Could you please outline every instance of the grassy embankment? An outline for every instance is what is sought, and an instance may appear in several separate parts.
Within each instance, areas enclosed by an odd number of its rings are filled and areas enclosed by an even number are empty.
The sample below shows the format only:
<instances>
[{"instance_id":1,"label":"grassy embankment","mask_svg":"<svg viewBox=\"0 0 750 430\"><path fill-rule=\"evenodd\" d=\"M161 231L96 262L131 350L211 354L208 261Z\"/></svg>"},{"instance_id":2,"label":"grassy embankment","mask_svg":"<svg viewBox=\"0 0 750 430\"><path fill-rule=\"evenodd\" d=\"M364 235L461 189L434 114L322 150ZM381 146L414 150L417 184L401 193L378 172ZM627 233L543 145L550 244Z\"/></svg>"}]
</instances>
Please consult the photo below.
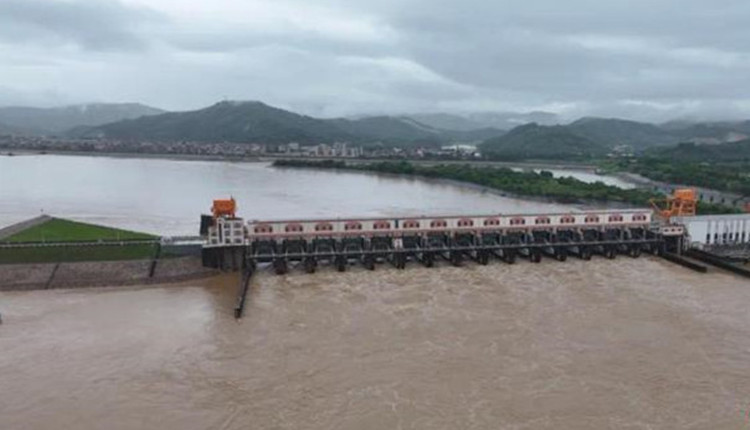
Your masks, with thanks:
<instances>
[{"instance_id":1,"label":"grassy embankment","mask_svg":"<svg viewBox=\"0 0 750 430\"><path fill-rule=\"evenodd\" d=\"M454 180L483 186L507 192L515 195L544 198L563 203L600 202L612 202L641 207L648 207L650 198L663 198L663 195L642 189L623 189L598 182L594 183L587 183L571 177L555 177L549 172L519 172L506 168L472 166L467 164L460 165L456 164L429 166L416 165L408 162L383 162L364 164L348 164L342 161L277 160L273 166L363 171L407 175ZM699 213L722 213L735 212L730 208L726 208L715 205L699 204Z\"/></svg>"},{"instance_id":2,"label":"grassy embankment","mask_svg":"<svg viewBox=\"0 0 750 430\"><path fill-rule=\"evenodd\" d=\"M0 248L0 263L34 263L90 261L127 260L154 258L157 237L147 234L54 218L41 224L29 228L0 241L0 243L20 244L29 245L24 247ZM76 242L96 242L97 244L82 246L72 246ZM42 243L47 244L55 243L55 246L34 246ZM140 241L154 241L154 243L140 243Z\"/></svg>"}]
</instances>

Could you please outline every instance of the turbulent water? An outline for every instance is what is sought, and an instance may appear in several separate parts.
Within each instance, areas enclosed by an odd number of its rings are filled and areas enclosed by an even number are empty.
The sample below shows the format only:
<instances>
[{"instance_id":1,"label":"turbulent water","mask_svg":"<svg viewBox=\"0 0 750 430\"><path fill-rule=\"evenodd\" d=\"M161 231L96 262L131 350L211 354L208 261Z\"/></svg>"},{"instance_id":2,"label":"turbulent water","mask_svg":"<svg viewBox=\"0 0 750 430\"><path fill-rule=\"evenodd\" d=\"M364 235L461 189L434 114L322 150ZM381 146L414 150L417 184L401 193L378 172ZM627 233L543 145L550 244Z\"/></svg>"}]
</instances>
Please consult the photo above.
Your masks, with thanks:
<instances>
[{"instance_id":1,"label":"turbulent water","mask_svg":"<svg viewBox=\"0 0 750 430\"><path fill-rule=\"evenodd\" d=\"M262 273L254 280L245 318L236 322L231 315L237 280L234 275L162 288L132 288L0 293L4 324L0 326L0 427L4 429L314 429L747 429L750 400L750 289L747 281L722 273L699 275L657 259L604 260L507 264L426 269L413 266L404 271L382 268L373 273L355 269L342 275L327 269L312 276L296 272L284 278Z\"/></svg>"},{"instance_id":2,"label":"turbulent water","mask_svg":"<svg viewBox=\"0 0 750 430\"><path fill-rule=\"evenodd\" d=\"M426 269L412 265L405 271L382 268L373 273L357 268L341 275L328 268L312 276L295 271L283 278L261 273L254 280L244 319L237 321L231 316L238 282L237 274L171 286L6 292L0 294L0 430L191 429L731 429L749 428L750 386L750 286L746 280L717 272L702 276L660 260L619 258L607 260L504 264ZM0 158L0 225L32 216L40 211L129 228L169 234L195 234L198 216L215 196L234 195L247 218L572 210L562 206L512 199L452 185L363 174L276 170L260 164L49 156Z\"/></svg>"}]
</instances>

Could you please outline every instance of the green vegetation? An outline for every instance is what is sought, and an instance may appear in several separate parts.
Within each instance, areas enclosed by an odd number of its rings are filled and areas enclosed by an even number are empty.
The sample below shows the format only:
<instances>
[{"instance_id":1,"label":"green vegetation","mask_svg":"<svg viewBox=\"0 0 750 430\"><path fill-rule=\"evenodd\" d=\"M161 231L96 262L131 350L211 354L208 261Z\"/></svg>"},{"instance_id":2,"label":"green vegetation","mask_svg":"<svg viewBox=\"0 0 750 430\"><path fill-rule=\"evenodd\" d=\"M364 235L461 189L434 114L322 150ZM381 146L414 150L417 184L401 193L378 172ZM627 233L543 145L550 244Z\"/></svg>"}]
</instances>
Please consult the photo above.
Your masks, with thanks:
<instances>
[{"instance_id":1,"label":"green vegetation","mask_svg":"<svg viewBox=\"0 0 750 430\"><path fill-rule=\"evenodd\" d=\"M746 196L750 195L750 164L740 165L693 163L682 164L670 160L651 158L643 158L631 167L631 171L653 180L671 183L693 185L717 190L730 192Z\"/></svg>"},{"instance_id":2,"label":"green vegetation","mask_svg":"<svg viewBox=\"0 0 750 430\"><path fill-rule=\"evenodd\" d=\"M157 244L127 244L123 245L75 246L56 246L9 248L0 248L0 264L56 263L61 262L100 261L133 260L154 258Z\"/></svg>"},{"instance_id":3,"label":"green vegetation","mask_svg":"<svg viewBox=\"0 0 750 430\"><path fill-rule=\"evenodd\" d=\"M610 160L602 163L602 168L607 171L627 171L636 173L655 181L696 186L734 193L745 196L750 196L750 140L712 145L698 145L690 143L685 143L672 147L649 151L642 157L631 159Z\"/></svg>"},{"instance_id":4,"label":"green vegetation","mask_svg":"<svg viewBox=\"0 0 750 430\"><path fill-rule=\"evenodd\" d=\"M273 166L286 167L299 167L354 170L418 176L447 179L465 182L505 191L521 196L544 197L567 203L586 201L600 201L617 202L646 207L650 198L660 197L649 191L635 189L627 190L601 183L586 183L571 177L556 178L549 172L517 172L507 168L477 167L456 164L432 166L421 166L406 162L384 162L354 165L349 165L341 161L333 161L277 160Z\"/></svg>"},{"instance_id":5,"label":"green vegetation","mask_svg":"<svg viewBox=\"0 0 750 430\"><path fill-rule=\"evenodd\" d=\"M547 198L564 203L572 203L590 201L617 202L635 206L650 206L649 199L661 198L665 196L643 189L623 189L598 182L594 183L587 183L571 177L556 178L549 172L517 172L507 168L485 167L477 167L455 164L431 166L420 166L405 161L397 162L383 162L364 164L348 164L342 161L326 160L321 161L299 160L277 160L273 165L279 167L289 167L352 170L405 175L414 175L431 178L449 179L483 186L508 192L520 196L527 196ZM697 206L699 214L737 213L736 209L714 204L701 203Z\"/></svg>"},{"instance_id":6,"label":"green vegetation","mask_svg":"<svg viewBox=\"0 0 750 430\"><path fill-rule=\"evenodd\" d=\"M626 145L636 150L642 150L647 148L668 145L673 145L679 142L680 138L672 133L653 124L617 119L587 117L576 121L566 127L570 132L587 138L610 148L620 145Z\"/></svg>"},{"instance_id":7,"label":"green vegetation","mask_svg":"<svg viewBox=\"0 0 750 430\"><path fill-rule=\"evenodd\" d=\"M70 131L71 137L94 138L104 137L128 140L151 140L173 142L183 141L282 144L293 142L308 144L350 142L365 145L383 144L409 146L434 146L442 143L470 138L484 138L501 134L499 130L446 131L433 128L404 117L382 116L357 119L319 119L272 107L260 102L221 102L203 109L185 112L173 112L121 121L90 128L78 128Z\"/></svg>"},{"instance_id":8,"label":"green vegetation","mask_svg":"<svg viewBox=\"0 0 750 430\"><path fill-rule=\"evenodd\" d=\"M743 213L740 209L724 205L699 201L697 205L697 214L702 215L715 215L724 214Z\"/></svg>"},{"instance_id":9,"label":"green vegetation","mask_svg":"<svg viewBox=\"0 0 750 430\"><path fill-rule=\"evenodd\" d=\"M53 218L48 221L20 232L4 240L13 243L38 242L87 242L110 241L151 240L157 239L155 236L147 234L106 227L83 223L63 219Z\"/></svg>"},{"instance_id":10,"label":"green vegetation","mask_svg":"<svg viewBox=\"0 0 750 430\"><path fill-rule=\"evenodd\" d=\"M674 162L691 163L750 163L750 140L741 140L743 141L720 143L722 144L706 144L684 143L674 146L666 148L656 149L649 151L646 155L653 158L670 160Z\"/></svg>"},{"instance_id":11,"label":"green vegetation","mask_svg":"<svg viewBox=\"0 0 750 430\"><path fill-rule=\"evenodd\" d=\"M0 264L21 263L41 263L146 259L154 258L158 246L157 237L151 235L55 218L49 220L0 241L0 243L20 244L29 246L0 248ZM77 242L96 242L101 244L78 246L72 245ZM43 243L63 243L61 245L34 246ZM151 241L151 243L144 243L135 241Z\"/></svg>"},{"instance_id":12,"label":"green vegetation","mask_svg":"<svg viewBox=\"0 0 750 430\"><path fill-rule=\"evenodd\" d=\"M676 161L701 163L706 161L735 163L741 161L750 162L750 140L735 142L725 142L730 135L750 135L750 121L735 123L710 123L679 125L675 124L659 126L652 124L617 119L583 118L566 126L543 126L532 124L517 127L501 137L490 139L480 145L481 152L491 159L520 160L526 159L569 160L584 160L600 157L616 149L621 152L628 152L628 148L638 154ZM697 139L704 139L715 144L678 143Z\"/></svg>"},{"instance_id":13,"label":"green vegetation","mask_svg":"<svg viewBox=\"0 0 750 430\"><path fill-rule=\"evenodd\" d=\"M586 160L605 155L609 151L606 146L582 136L572 133L566 126L540 126L535 123L515 128L503 136L490 139L481 144L479 148L486 158L508 160L531 159L580 160Z\"/></svg>"}]
</instances>

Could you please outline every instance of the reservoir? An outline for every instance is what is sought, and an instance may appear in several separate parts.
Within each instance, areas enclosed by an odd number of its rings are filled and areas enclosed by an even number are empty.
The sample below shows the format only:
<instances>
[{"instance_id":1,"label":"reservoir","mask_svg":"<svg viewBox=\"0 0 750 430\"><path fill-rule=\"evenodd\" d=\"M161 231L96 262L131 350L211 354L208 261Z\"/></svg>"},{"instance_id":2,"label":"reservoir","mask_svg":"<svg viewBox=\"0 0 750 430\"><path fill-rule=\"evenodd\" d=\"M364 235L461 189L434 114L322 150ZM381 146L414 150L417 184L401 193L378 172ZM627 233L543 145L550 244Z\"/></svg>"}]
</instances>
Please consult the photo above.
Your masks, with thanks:
<instances>
[{"instance_id":1,"label":"reservoir","mask_svg":"<svg viewBox=\"0 0 750 430\"><path fill-rule=\"evenodd\" d=\"M200 213L208 213L212 199L233 196L239 204L239 214L247 219L419 215L423 214L526 213L572 210L570 206L506 197L468 187L436 181L358 173L329 171L278 169L271 167L269 163L252 163L52 155L0 156L0 227L44 213L89 222L165 235L197 235Z\"/></svg>"}]
</instances>

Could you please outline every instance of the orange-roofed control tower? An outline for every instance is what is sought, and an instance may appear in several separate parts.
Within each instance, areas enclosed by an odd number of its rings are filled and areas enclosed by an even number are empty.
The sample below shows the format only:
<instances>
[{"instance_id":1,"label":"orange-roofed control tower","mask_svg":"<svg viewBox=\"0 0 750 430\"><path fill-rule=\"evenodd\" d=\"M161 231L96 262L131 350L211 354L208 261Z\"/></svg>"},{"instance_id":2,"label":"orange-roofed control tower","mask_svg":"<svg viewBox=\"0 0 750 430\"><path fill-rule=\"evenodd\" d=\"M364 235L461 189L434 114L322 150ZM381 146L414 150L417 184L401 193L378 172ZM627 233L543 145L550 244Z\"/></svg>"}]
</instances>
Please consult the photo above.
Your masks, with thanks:
<instances>
[{"instance_id":1,"label":"orange-roofed control tower","mask_svg":"<svg viewBox=\"0 0 750 430\"><path fill-rule=\"evenodd\" d=\"M236 218L236 211L237 207L236 202L234 198L228 199L217 199L213 201L212 212L214 218L228 218L232 219Z\"/></svg>"}]
</instances>

